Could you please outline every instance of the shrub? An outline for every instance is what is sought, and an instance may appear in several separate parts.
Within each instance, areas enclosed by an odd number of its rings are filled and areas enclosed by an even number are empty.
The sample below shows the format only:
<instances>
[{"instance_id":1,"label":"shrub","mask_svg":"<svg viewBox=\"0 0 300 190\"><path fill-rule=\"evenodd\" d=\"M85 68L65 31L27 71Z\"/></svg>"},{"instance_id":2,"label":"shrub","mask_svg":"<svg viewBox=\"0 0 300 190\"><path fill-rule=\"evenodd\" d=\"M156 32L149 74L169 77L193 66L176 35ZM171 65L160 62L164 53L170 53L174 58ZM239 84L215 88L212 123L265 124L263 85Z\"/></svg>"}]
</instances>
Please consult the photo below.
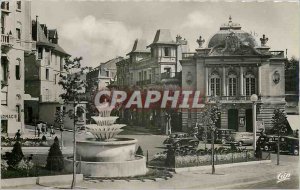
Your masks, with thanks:
<instances>
[{"instance_id":1,"label":"shrub","mask_svg":"<svg viewBox=\"0 0 300 190\"><path fill-rule=\"evenodd\" d=\"M63 170L64 167L63 156L59 146L59 141L57 137L55 137L54 142L51 146L49 152L47 159L47 163L46 166L47 170L58 171L59 171Z\"/></svg>"},{"instance_id":2,"label":"shrub","mask_svg":"<svg viewBox=\"0 0 300 190\"><path fill-rule=\"evenodd\" d=\"M7 164L11 167L13 168L23 159L24 155L22 151L20 142L17 141L13 146L12 152L7 154L7 160L8 158Z\"/></svg>"},{"instance_id":3,"label":"shrub","mask_svg":"<svg viewBox=\"0 0 300 190\"><path fill-rule=\"evenodd\" d=\"M1 160L1 171L7 171L8 167L7 161L2 159Z\"/></svg>"},{"instance_id":4,"label":"shrub","mask_svg":"<svg viewBox=\"0 0 300 190\"><path fill-rule=\"evenodd\" d=\"M144 156L142 148L139 146L136 152L136 155Z\"/></svg>"}]
</instances>

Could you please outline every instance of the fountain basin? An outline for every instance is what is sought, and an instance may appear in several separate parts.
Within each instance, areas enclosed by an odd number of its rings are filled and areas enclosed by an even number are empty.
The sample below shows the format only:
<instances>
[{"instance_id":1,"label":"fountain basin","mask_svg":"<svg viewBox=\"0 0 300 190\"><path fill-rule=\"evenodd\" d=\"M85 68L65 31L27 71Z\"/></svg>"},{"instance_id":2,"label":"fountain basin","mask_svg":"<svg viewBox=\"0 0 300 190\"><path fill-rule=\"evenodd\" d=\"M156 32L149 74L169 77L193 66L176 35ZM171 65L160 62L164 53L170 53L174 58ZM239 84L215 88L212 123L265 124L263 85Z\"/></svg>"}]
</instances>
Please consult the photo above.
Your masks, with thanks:
<instances>
[{"instance_id":1,"label":"fountain basin","mask_svg":"<svg viewBox=\"0 0 300 190\"><path fill-rule=\"evenodd\" d=\"M145 157L141 156L137 156L132 160L128 161L112 162L93 162L81 161L77 161L77 163L80 163L77 168L77 173L81 173L85 176L90 177L128 177L141 175L145 175L147 171L146 165L146 161ZM64 158L65 169L68 171L72 171L72 164L73 162L71 157L70 159L66 158L65 160Z\"/></svg>"},{"instance_id":2,"label":"fountain basin","mask_svg":"<svg viewBox=\"0 0 300 190\"><path fill-rule=\"evenodd\" d=\"M127 161L134 160L135 158L135 152L137 140L136 139L124 138L120 138L112 139L108 141L97 141L93 138L89 138L84 141L77 141L76 143L77 149L77 153L80 157L82 161L93 162L114 162Z\"/></svg>"}]
</instances>

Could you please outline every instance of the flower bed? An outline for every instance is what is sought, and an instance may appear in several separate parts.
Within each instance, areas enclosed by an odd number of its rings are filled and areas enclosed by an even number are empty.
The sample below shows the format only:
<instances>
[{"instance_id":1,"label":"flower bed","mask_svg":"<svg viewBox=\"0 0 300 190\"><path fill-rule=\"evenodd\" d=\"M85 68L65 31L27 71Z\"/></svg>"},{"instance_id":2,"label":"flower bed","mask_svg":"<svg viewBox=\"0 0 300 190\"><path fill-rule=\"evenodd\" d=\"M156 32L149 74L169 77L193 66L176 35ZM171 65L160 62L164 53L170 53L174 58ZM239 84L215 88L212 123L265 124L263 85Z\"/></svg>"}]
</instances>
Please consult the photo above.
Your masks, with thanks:
<instances>
[{"instance_id":1,"label":"flower bed","mask_svg":"<svg viewBox=\"0 0 300 190\"><path fill-rule=\"evenodd\" d=\"M168 151L156 154L152 160L148 162L148 165L158 167L169 167L174 168L200 166L211 165L212 159L211 154L211 150L207 149L202 151L201 149L196 151L192 154L188 154L184 151L173 150L168 153ZM257 160L254 155L254 152L243 149L237 149L239 148L232 149L222 147L215 149L215 153L214 160L216 165L221 164L235 163L242 162L253 161Z\"/></svg>"},{"instance_id":2,"label":"flower bed","mask_svg":"<svg viewBox=\"0 0 300 190\"><path fill-rule=\"evenodd\" d=\"M203 166L207 165L211 165L212 159L211 155L199 155L201 156L195 155L187 155L185 156L175 156L175 167L177 168L184 167ZM216 165L221 164L235 163L242 162L252 161L256 160L253 152L236 152L236 153L216 154L214 158L215 163Z\"/></svg>"},{"instance_id":3,"label":"flower bed","mask_svg":"<svg viewBox=\"0 0 300 190\"><path fill-rule=\"evenodd\" d=\"M49 141L42 140L41 138L36 137L32 137L30 138L25 138L21 139L21 143L23 147L41 147L39 146L45 147L49 147ZM1 146L4 147L9 147L13 146L16 142L16 139L14 138L5 137L1 137Z\"/></svg>"}]
</instances>

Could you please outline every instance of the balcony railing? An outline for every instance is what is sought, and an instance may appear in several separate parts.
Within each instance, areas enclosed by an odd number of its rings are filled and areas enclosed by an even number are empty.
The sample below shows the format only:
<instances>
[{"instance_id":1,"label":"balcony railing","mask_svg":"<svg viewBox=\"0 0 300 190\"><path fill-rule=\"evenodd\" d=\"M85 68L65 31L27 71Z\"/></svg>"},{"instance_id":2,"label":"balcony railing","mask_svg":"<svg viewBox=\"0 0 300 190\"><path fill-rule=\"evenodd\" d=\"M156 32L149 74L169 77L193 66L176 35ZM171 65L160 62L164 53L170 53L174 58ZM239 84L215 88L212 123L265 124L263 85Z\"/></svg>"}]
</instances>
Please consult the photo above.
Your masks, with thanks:
<instances>
[{"instance_id":1,"label":"balcony railing","mask_svg":"<svg viewBox=\"0 0 300 190\"><path fill-rule=\"evenodd\" d=\"M207 101L215 101L228 102L226 101L231 102L239 102L243 101L250 102L250 97L252 96L206 96ZM260 100L260 97L259 98Z\"/></svg>"},{"instance_id":2,"label":"balcony railing","mask_svg":"<svg viewBox=\"0 0 300 190\"><path fill-rule=\"evenodd\" d=\"M284 58L284 51L270 51L272 57L275 58Z\"/></svg>"},{"instance_id":3,"label":"balcony railing","mask_svg":"<svg viewBox=\"0 0 300 190\"><path fill-rule=\"evenodd\" d=\"M194 57L195 53L183 53L182 55L182 59L189 59L193 57Z\"/></svg>"},{"instance_id":4,"label":"balcony railing","mask_svg":"<svg viewBox=\"0 0 300 190\"><path fill-rule=\"evenodd\" d=\"M2 34L1 35L1 45L7 45L12 46L13 44L12 40L12 36L7 34L8 35Z\"/></svg>"}]
</instances>

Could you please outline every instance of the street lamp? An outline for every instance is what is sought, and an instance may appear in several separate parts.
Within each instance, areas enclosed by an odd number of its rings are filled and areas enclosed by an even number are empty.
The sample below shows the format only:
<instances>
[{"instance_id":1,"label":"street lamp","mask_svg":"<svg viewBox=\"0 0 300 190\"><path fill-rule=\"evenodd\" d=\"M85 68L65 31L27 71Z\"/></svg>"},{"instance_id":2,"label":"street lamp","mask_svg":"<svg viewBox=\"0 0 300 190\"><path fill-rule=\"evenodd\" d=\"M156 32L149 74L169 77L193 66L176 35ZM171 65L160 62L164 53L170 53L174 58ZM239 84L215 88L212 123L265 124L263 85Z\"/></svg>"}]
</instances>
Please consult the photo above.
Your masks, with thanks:
<instances>
[{"instance_id":1,"label":"street lamp","mask_svg":"<svg viewBox=\"0 0 300 190\"><path fill-rule=\"evenodd\" d=\"M255 152L256 149L256 127L257 129L256 124L256 103L258 100L258 96L256 94L252 94L254 95L251 95L250 99L252 103L252 111L253 127L253 148Z\"/></svg>"}]
</instances>

